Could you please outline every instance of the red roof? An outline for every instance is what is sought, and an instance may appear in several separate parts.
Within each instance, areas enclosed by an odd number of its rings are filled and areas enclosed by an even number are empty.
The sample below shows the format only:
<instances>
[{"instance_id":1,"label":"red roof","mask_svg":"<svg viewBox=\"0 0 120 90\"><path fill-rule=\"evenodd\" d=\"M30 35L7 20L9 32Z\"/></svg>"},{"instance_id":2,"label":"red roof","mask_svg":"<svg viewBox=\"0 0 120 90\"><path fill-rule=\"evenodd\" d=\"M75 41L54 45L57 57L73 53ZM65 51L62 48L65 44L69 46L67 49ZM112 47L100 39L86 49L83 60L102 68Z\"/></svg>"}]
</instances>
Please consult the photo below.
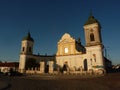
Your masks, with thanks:
<instances>
[{"instance_id":1,"label":"red roof","mask_svg":"<svg viewBox=\"0 0 120 90\"><path fill-rule=\"evenodd\" d=\"M18 67L19 65L19 63L17 62L6 62L4 63L0 63L0 67Z\"/></svg>"}]
</instances>

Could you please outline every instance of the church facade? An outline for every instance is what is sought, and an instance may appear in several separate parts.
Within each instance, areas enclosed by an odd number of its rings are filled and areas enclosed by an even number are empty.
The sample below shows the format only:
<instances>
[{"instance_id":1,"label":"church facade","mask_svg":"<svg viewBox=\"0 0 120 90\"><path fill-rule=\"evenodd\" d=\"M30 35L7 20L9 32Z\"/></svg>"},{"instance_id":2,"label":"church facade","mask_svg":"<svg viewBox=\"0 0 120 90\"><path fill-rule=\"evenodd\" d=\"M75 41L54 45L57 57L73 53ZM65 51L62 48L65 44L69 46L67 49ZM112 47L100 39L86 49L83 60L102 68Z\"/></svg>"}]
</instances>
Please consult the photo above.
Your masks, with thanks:
<instances>
[{"instance_id":1,"label":"church facade","mask_svg":"<svg viewBox=\"0 0 120 90\"><path fill-rule=\"evenodd\" d=\"M90 15L88 19L85 23L83 27L84 28L85 38L85 42L86 42L85 46L82 45L80 39L76 40L68 33L65 33L58 42L57 45L57 51L56 55L51 56L45 55L34 55L33 53L33 49L34 41L29 32L26 37L23 38L21 48L20 58L19 65L19 69L22 73L26 71L27 67L28 60L33 59L38 63L43 62L45 62L45 66L48 65L49 67L49 61L53 61L54 63L53 62L54 67L52 68L61 68L65 70L64 66L65 67L70 70L75 70L77 71L81 69L84 71L95 70L104 70L104 62L103 49L103 45L101 35L101 26L98 20L93 17L95 16L91 15Z\"/></svg>"}]
</instances>

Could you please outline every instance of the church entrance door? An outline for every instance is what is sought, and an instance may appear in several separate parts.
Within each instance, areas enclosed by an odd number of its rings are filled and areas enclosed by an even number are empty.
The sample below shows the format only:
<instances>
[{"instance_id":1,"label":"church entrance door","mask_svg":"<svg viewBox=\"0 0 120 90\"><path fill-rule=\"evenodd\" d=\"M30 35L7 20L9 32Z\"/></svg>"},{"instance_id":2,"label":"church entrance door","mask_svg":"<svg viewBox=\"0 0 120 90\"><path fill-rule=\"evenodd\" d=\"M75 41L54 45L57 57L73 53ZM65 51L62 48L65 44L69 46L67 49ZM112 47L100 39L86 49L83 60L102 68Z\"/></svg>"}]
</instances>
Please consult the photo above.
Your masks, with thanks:
<instances>
[{"instance_id":1,"label":"church entrance door","mask_svg":"<svg viewBox=\"0 0 120 90\"><path fill-rule=\"evenodd\" d=\"M85 59L84 62L84 70L87 71L88 70L87 59Z\"/></svg>"}]
</instances>

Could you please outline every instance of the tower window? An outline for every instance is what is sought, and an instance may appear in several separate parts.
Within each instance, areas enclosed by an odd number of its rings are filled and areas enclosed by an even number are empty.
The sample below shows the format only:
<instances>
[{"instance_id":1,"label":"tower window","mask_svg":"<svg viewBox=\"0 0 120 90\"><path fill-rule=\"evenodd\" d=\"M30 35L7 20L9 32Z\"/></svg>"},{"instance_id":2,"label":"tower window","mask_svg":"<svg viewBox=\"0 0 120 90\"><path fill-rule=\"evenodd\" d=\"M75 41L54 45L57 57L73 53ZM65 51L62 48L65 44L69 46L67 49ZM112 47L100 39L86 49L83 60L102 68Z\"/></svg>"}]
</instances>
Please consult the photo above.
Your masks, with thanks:
<instances>
[{"instance_id":1,"label":"tower window","mask_svg":"<svg viewBox=\"0 0 120 90\"><path fill-rule=\"evenodd\" d=\"M29 52L31 52L31 47L29 47Z\"/></svg>"},{"instance_id":2,"label":"tower window","mask_svg":"<svg viewBox=\"0 0 120 90\"><path fill-rule=\"evenodd\" d=\"M90 41L95 41L94 34L92 32L90 35Z\"/></svg>"},{"instance_id":3,"label":"tower window","mask_svg":"<svg viewBox=\"0 0 120 90\"><path fill-rule=\"evenodd\" d=\"M25 48L23 46L22 50L24 53Z\"/></svg>"}]
</instances>

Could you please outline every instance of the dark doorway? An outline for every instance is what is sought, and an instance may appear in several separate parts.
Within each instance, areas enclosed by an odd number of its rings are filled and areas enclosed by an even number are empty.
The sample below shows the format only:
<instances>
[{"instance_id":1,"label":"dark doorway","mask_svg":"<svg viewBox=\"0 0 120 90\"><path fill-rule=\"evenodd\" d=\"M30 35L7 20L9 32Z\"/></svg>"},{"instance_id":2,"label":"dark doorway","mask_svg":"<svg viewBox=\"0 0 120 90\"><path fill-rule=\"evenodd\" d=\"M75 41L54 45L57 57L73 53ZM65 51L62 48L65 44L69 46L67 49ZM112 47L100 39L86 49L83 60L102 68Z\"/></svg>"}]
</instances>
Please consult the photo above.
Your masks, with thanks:
<instances>
[{"instance_id":1,"label":"dark doorway","mask_svg":"<svg viewBox=\"0 0 120 90\"><path fill-rule=\"evenodd\" d=\"M84 70L87 71L88 70L87 59L85 59L84 62Z\"/></svg>"},{"instance_id":2,"label":"dark doorway","mask_svg":"<svg viewBox=\"0 0 120 90\"><path fill-rule=\"evenodd\" d=\"M49 71L49 62L48 60L45 64L45 73L48 73Z\"/></svg>"},{"instance_id":3,"label":"dark doorway","mask_svg":"<svg viewBox=\"0 0 120 90\"><path fill-rule=\"evenodd\" d=\"M65 63L63 66L63 71L67 71L67 65Z\"/></svg>"},{"instance_id":4,"label":"dark doorway","mask_svg":"<svg viewBox=\"0 0 120 90\"><path fill-rule=\"evenodd\" d=\"M49 71L49 65L45 65L45 73L48 73Z\"/></svg>"}]
</instances>

